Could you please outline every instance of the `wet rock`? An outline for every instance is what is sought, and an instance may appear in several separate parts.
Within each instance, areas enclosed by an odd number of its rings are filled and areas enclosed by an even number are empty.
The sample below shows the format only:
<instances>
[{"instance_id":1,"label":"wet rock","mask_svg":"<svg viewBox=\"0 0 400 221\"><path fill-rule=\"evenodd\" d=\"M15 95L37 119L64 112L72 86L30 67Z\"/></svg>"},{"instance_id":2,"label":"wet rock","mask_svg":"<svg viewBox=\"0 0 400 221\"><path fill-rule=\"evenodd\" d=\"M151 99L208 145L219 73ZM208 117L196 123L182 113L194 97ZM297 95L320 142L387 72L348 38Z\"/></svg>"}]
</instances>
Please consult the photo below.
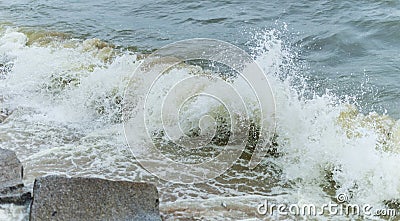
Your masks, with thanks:
<instances>
[{"instance_id":1,"label":"wet rock","mask_svg":"<svg viewBox=\"0 0 400 221\"><path fill-rule=\"evenodd\" d=\"M2 123L7 120L7 119L12 113L13 112L7 109L3 109L1 110L0 111L0 123Z\"/></svg>"},{"instance_id":2,"label":"wet rock","mask_svg":"<svg viewBox=\"0 0 400 221\"><path fill-rule=\"evenodd\" d=\"M26 204L31 201L31 194L27 188L24 188L24 185L22 181L23 175L23 168L21 163L14 152L9 150L0 149L0 169L1 167L0 174L0 204L9 204L11 203L19 205Z\"/></svg>"},{"instance_id":3,"label":"wet rock","mask_svg":"<svg viewBox=\"0 0 400 221\"><path fill-rule=\"evenodd\" d=\"M31 203L32 198L31 194L29 190L25 188L18 188L18 189L10 191L0 194L0 204L10 204L23 205L27 205L30 201Z\"/></svg>"},{"instance_id":4,"label":"wet rock","mask_svg":"<svg viewBox=\"0 0 400 221\"><path fill-rule=\"evenodd\" d=\"M0 149L0 169L1 167L0 174L0 193L8 192L16 189L21 188L24 186L22 181L23 175L23 168L21 163L14 152L10 150L2 149Z\"/></svg>"},{"instance_id":5,"label":"wet rock","mask_svg":"<svg viewBox=\"0 0 400 221\"><path fill-rule=\"evenodd\" d=\"M33 200L30 212L30 221L43 220L138 220L147 221L160 220L158 192L154 185L146 183L139 183L123 181L113 181L95 178L69 178L58 176L47 176L36 179L33 190Z\"/></svg>"}]
</instances>

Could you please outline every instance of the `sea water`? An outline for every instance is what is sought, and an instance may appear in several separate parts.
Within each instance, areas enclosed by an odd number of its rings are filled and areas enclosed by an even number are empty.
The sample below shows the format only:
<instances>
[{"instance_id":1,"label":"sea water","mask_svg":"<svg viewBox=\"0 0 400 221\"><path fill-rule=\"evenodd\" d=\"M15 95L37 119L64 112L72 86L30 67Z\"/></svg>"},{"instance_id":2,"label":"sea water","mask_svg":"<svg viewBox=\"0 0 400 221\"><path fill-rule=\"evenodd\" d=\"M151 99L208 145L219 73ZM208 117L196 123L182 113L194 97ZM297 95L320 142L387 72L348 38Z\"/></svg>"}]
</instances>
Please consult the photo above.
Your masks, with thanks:
<instances>
[{"instance_id":1,"label":"sea water","mask_svg":"<svg viewBox=\"0 0 400 221\"><path fill-rule=\"evenodd\" d=\"M398 167L400 148L399 96L400 46L400 6L398 1L259 1L253 2L231 1L83 1L55 2L18 0L10 2L0 2L0 92L2 114L8 117L0 125L0 147L15 150L25 169L25 184L32 185L35 177L50 174L107 178L113 180L146 181L157 185L160 195L160 209L164 218L168 220L183 219L225 220L252 219L307 219L311 216L281 215L262 215L256 210L265 200L277 204L314 204L318 207L326 203L338 201L338 195L345 194L347 203L360 205L369 204L375 209L397 208L400 197L400 174ZM276 102L276 135L274 139L275 150L274 154L266 154L261 163L254 169L247 168L248 158L242 157L225 173L204 183L192 184L178 184L160 180L145 169L136 161L125 139L121 110L124 91L135 70L150 51L179 40L200 37L213 38L229 42L248 52L263 70L269 80ZM196 99L185 111L180 125L190 131L203 115L225 116L218 103L208 99ZM193 66L187 66L165 76L162 83L152 93L161 96L166 93L166 86L194 74ZM0 208L0 220L27 220L28 212L25 207L7 205ZM364 216L360 219L386 219L390 216ZM199 85L188 85L182 95ZM175 149L166 143L165 148L175 154ZM315 219L330 219L325 213ZM195 162L196 158L188 156L187 162ZM216 145L211 145L208 154L212 154ZM342 215L333 218L346 219L350 216Z\"/></svg>"}]
</instances>

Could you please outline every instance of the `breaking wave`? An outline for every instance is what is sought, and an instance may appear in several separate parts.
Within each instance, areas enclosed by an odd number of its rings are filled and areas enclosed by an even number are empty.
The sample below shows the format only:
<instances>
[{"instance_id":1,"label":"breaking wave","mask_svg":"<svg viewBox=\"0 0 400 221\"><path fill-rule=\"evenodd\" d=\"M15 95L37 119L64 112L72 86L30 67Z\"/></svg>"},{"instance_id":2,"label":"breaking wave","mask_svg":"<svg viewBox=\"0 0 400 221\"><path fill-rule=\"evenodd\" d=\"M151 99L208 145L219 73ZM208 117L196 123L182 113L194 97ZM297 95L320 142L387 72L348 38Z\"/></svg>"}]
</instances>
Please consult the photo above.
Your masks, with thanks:
<instances>
[{"instance_id":1,"label":"breaking wave","mask_svg":"<svg viewBox=\"0 0 400 221\"><path fill-rule=\"evenodd\" d=\"M213 207L215 212L212 216L225 215L233 220L237 214L252 218L256 213L256 207L252 210L245 206L249 195L257 197L267 196L278 201L284 199L290 202L326 203L342 193L349 196L348 203L369 203L377 208L396 207L400 201L400 172L397 168L400 157L400 121L378 112L361 113L358 106L349 95L346 100L330 92L316 93L303 75L307 70L297 58L297 54L282 37L283 33L277 30L268 30L255 34L249 50L267 75L275 97L277 125L273 148L266 153L262 163L252 171L245 167L252 146L257 140L257 124L249 135L249 143L245 152L232 168L222 175L206 183L186 186L159 181L140 166L128 150L123 134L122 121L122 109L124 90L137 66L146 55L142 53L116 47L98 39L74 39L62 33L32 31L4 26L0 30L0 128L1 147L16 151L26 169L25 183L30 184L36 176L50 174L61 174L69 176L93 176L121 180L147 180L157 184L161 194L161 210L165 213L177 212L185 217L179 206L191 200L201 199L206 201L204 207ZM214 101L202 98L193 101L185 110L181 117L183 128L189 135L196 136L199 121L204 114L209 114L220 120L222 127L227 113ZM152 96L155 103L177 79L198 74L214 74L195 64L185 64L165 75ZM221 127L217 132L217 137L207 150L207 157L212 157L229 133ZM218 198L226 202L239 202L233 213L228 214L213 202ZM24 210L7 207L0 210L0 217L19 217L14 213ZM207 86L198 82L193 85L185 85L182 96L192 90L204 90ZM182 159L194 162L199 159L188 154ZM232 76L225 79L241 84L240 80ZM165 151L176 151L164 141ZM200 211L207 217L207 211L191 208ZM248 203L254 203L253 197ZM188 210L188 216L194 211ZM156 133L158 128L151 128ZM153 136L160 136L160 131ZM248 102L252 102L250 94Z\"/></svg>"}]
</instances>

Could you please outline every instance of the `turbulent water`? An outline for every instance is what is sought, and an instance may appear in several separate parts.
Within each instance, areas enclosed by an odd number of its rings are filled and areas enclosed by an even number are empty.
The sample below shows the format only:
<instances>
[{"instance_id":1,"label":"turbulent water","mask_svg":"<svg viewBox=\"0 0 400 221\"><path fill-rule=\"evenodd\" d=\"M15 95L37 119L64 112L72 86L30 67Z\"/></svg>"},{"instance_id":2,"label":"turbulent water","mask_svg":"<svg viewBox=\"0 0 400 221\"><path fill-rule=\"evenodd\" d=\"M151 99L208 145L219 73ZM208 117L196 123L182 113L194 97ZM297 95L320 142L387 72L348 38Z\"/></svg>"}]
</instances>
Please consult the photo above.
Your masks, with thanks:
<instances>
[{"instance_id":1,"label":"turbulent water","mask_svg":"<svg viewBox=\"0 0 400 221\"><path fill-rule=\"evenodd\" d=\"M400 5L398 1L272 1L247 3L238 1L199 2L189 1L86 1L56 2L19 0L11 2L0 2L0 120L0 147L16 151L25 168L25 184L31 185L36 176L51 174L98 177L116 180L147 181L155 183L160 193L160 208L164 218L168 220L204 219L209 220L271 218L257 214L257 206L266 199L276 203L312 203L319 205L334 201L338 194L347 194L349 204L372 204L376 208L397 208L400 200L400 172L398 168L400 152L400 112L397 107L400 102L400 65ZM135 161L125 139L122 120L124 91L135 70L148 52L178 40L196 37L208 37L230 42L250 53L268 77L276 102L276 133L273 152L267 152L260 165L253 169L247 167L249 150L224 174L205 183L185 185L161 181L144 169ZM213 100L199 99L192 102L183 114L181 125L191 134L194 124L206 113L220 118L226 115ZM182 78L206 71L193 65L186 65L165 76L153 92L153 96L163 96L170 85ZM9 205L0 207L0 220L27 220L27 208ZM197 84L184 86L182 96L195 88L201 92L204 88ZM212 156L221 144L210 144L207 154ZM273 216L274 219L307 219L299 216ZM173 145L166 143L163 150L176 155ZM187 162L194 162L198 158L185 154ZM240 79L232 78L233 84L240 85ZM327 215L316 219L330 219ZM145 93L138 88L137 94ZM390 217L367 217L377 219ZM350 217L335 217L342 220Z\"/></svg>"}]
</instances>

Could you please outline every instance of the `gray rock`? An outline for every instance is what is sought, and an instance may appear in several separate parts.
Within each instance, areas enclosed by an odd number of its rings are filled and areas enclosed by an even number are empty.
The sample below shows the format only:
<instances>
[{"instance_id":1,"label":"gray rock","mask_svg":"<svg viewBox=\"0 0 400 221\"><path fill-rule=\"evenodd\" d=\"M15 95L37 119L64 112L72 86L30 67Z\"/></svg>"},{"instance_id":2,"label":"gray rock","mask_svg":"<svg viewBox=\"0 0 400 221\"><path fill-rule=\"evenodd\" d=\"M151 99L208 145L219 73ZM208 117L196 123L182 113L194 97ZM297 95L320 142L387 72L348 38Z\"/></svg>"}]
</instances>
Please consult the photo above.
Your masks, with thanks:
<instances>
[{"instance_id":1,"label":"gray rock","mask_svg":"<svg viewBox=\"0 0 400 221\"><path fill-rule=\"evenodd\" d=\"M0 110L0 123L1 123L5 122L12 113L13 112L7 109L3 108Z\"/></svg>"},{"instance_id":2,"label":"gray rock","mask_svg":"<svg viewBox=\"0 0 400 221\"><path fill-rule=\"evenodd\" d=\"M95 178L69 178L58 176L48 176L36 178L33 190L33 200L30 212L30 221L47 220L131 220L151 221L155 220L160 221L158 191L154 185L146 183L139 183L123 181L113 181Z\"/></svg>"},{"instance_id":3,"label":"gray rock","mask_svg":"<svg viewBox=\"0 0 400 221\"><path fill-rule=\"evenodd\" d=\"M21 163L14 152L9 150L0 149L0 169L1 167L0 174L0 204L9 204L11 203L21 205L26 204L31 201L31 194L27 188L24 188L24 185L22 181L23 175L23 168Z\"/></svg>"},{"instance_id":4,"label":"gray rock","mask_svg":"<svg viewBox=\"0 0 400 221\"><path fill-rule=\"evenodd\" d=\"M23 181L22 183L23 173L23 168L21 163L14 152L10 150L0 149L0 169L1 167L0 174L0 193L3 193L11 191L23 187Z\"/></svg>"},{"instance_id":5,"label":"gray rock","mask_svg":"<svg viewBox=\"0 0 400 221\"><path fill-rule=\"evenodd\" d=\"M6 193L0 194L0 204L10 204L23 205L27 205L31 202L32 198L31 193L28 189L22 188L18 188L20 189L10 191Z\"/></svg>"}]
</instances>

